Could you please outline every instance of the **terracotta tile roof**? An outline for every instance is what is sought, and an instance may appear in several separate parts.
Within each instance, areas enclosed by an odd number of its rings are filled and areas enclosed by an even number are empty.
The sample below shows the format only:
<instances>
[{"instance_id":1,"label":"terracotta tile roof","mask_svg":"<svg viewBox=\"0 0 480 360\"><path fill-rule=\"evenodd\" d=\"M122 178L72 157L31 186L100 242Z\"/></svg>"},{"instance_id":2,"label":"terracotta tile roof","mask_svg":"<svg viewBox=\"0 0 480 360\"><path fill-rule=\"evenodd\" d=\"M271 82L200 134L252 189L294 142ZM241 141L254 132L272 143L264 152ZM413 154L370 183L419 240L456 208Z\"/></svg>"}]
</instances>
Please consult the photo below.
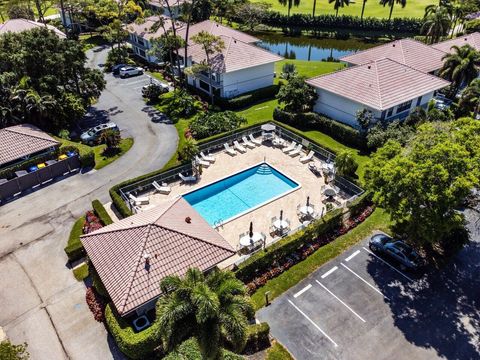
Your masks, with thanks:
<instances>
[{"instance_id":1,"label":"terracotta tile roof","mask_svg":"<svg viewBox=\"0 0 480 360\"><path fill-rule=\"evenodd\" d=\"M228 242L203 219L181 196L147 211L124 219L90 234L82 236L81 240L93 264L108 292L118 312L123 316L139 306L161 295L159 283L167 275L183 276L190 267L197 267L204 271L233 256L235 252ZM149 255L149 267L146 263L145 254ZM185 221L187 216L191 218L190 224Z\"/></svg>"},{"instance_id":2,"label":"terracotta tile roof","mask_svg":"<svg viewBox=\"0 0 480 360\"><path fill-rule=\"evenodd\" d=\"M221 36L225 44L225 48L221 54L214 55L211 59L214 72L221 73L231 72L252 67L275 62L283 59L282 57L254 45L226 36ZM206 58L204 50L200 45L194 44L189 47L189 53L195 63L199 63L207 59Z\"/></svg>"},{"instance_id":3,"label":"terracotta tile roof","mask_svg":"<svg viewBox=\"0 0 480 360\"><path fill-rule=\"evenodd\" d=\"M164 0L151 0L147 3L153 6L159 7L163 7L167 8L166 1ZM174 7L180 6L187 2L189 2L189 0L169 0L169 5L171 8Z\"/></svg>"},{"instance_id":4,"label":"terracotta tile roof","mask_svg":"<svg viewBox=\"0 0 480 360\"><path fill-rule=\"evenodd\" d=\"M389 58L418 70L425 72L431 72L440 69L443 64L442 57L446 54L444 52L412 39L402 39L361 51L351 55L344 56L339 60L356 65L361 65L383 58Z\"/></svg>"},{"instance_id":5,"label":"terracotta tile roof","mask_svg":"<svg viewBox=\"0 0 480 360\"><path fill-rule=\"evenodd\" d=\"M166 32L170 31L172 27L172 19L163 15L164 27L160 26L155 30L157 31L152 31L152 27L159 21L159 16L151 16L147 18L146 17L143 23L132 23L127 25L126 29L129 33L133 33L142 38L148 40L153 38L157 38L161 36ZM177 29L182 27L185 25L177 20Z\"/></svg>"},{"instance_id":6,"label":"terracotta tile roof","mask_svg":"<svg viewBox=\"0 0 480 360\"><path fill-rule=\"evenodd\" d=\"M241 41L245 43L255 43L261 41L257 38L240 31L231 28L217 23L213 21L209 20L204 21L191 25L189 31L189 40L194 35L195 35L202 31L206 31L214 35L219 36L224 36L233 38ZM185 38L186 36L186 28L179 31L179 35Z\"/></svg>"},{"instance_id":7,"label":"terracotta tile roof","mask_svg":"<svg viewBox=\"0 0 480 360\"><path fill-rule=\"evenodd\" d=\"M34 28L41 28L45 27L45 24L38 22L30 20L24 19L11 19L0 25L0 34L10 32L16 32L16 33L25 31L30 30ZM55 32L55 34L61 38L66 38L65 34L55 27L51 25L47 25L47 28Z\"/></svg>"},{"instance_id":8,"label":"terracotta tile roof","mask_svg":"<svg viewBox=\"0 0 480 360\"><path fill-rule=\"evenodd\" d=\"M451 47L456 45L456 46L460 47L468 44L474 48L478 51L480 51L480 32L476 32L474 33L460 36L454 39L447 40L433 45L431 46L434 48L448 53L452 51Z\"/></svg>"},{"instance_id":9,"label":"terracotta tile roof","mask_svg":"<svg viewBox=\"0 0 480 360\"><path fill-rule=\"evenodd\" d=\"M307 80L307 83L315 87L320 88L357 102L378 110L384 110L413 99L430 92L448 86L449 82L435 76L419 71L390 59L385 58L371 62L367 64L352 67L333 73L320 76Z\"/></svg>"},{"instance_id":10,"label":"terracotta tile roof","mask_svg":"<svg viewBox=\"0 0 480 360\"><path fill-rule=\"evenodd\" d=\"M0 129L0 165L2 165L14 161L35 153L46 150L52 147L59 145L59 142L33 125L27 124L24 124Z\"/></svg>"}]
</instances>

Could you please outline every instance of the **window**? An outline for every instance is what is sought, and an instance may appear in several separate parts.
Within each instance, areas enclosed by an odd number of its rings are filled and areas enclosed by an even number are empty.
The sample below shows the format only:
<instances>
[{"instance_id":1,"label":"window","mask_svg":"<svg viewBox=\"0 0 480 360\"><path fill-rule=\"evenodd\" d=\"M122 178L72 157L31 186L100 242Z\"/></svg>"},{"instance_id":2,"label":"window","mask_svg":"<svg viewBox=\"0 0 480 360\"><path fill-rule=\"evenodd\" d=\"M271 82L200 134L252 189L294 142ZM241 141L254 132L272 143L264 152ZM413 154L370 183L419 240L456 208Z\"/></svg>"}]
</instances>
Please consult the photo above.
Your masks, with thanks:
<instances>
[{"instance_id":1,"label":"window","mask_svg":"<svg viewBox=\"0 0 480 360\"><path fill-rule=\"evenodd\" d=\"M399 105L398 104L397 110L397 114L410 109L412 102L412 100L405 102Z\"/></svg>"},{"instance_id":2,"label":"window","mask_svg":"<svg viewBox=\"0 0 480 360\"><path fill-rule=\"evenodd\" d=\"M393 106L392 108L388 109L387 116L387 118L391 116L392 116L393 112L393 108L394 110Z\"/></svg>"},{"instance_id":3,"label":"window","mask_svg":"<svg viewBox=\"0 0 480 360\"><path fill-rule=\"evenodd\" d=\"M139 44L141 45L144 46L144 42L143 39L139 38L137 38L138 45Z\"/></svg>"},{"instance_id":4,"label":"window","mask_svg":"<svg viewBox=\"0 0 480 360\"><path fill-rule=\"evenodd\" d=\"M209 88L210 88L208 83L205 82L201 80L199 82L200 88L208 92L209 92Z\"/></svg>"},{"instance_id":5,"label":"window","mask_svg":"<svg viewBox=\"0 0 480 360\"><path fill-rule=\"evenodd\" d=\"M420 96L417 100L416 106L417 108L420 104L422 99L422 96Z\"/></svg>"}]
</instances>

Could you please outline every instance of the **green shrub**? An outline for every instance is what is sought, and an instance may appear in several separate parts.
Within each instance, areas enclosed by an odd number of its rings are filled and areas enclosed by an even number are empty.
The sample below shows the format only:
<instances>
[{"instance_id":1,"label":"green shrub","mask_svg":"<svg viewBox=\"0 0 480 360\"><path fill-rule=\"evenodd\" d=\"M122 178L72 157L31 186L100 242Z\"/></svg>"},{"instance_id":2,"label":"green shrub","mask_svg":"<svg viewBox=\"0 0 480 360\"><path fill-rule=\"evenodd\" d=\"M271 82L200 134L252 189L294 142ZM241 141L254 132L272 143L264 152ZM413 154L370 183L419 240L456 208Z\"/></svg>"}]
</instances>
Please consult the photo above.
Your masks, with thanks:
<instances>
[{"instance_id":1,"label":"green shrub","mask_svg":"<svg viewBox=\"0 0 480 360\"><path fill-rule=\"evenodd\" d=\"M274 98L279 90L279 85L277 84L251 91L230 99L222 98L217 99L216 103L224 109L233 110L241 109L254 104L261 101Z\"/></svg>"},{"instance_id":2,"label":"green shrub","mask_svg":"<svg viewBox=\"0 0 480 360\"><path fill-rule=\"evenodd\" d=\"M246 119L231 111L225 111L223 112L211 112L198 114L189 124L189 128L193 136L197 140L221 133L236 130L242 125L246 123Z\"/></svg>"},{"instance_id":3,"label":"green shrub","mask_svg":"<svg viewBox=\"0 0 480 360\"><path fill-rule=\"evenodd\" d=\"M153 353L154 351L161 352L161 341L158 322L154 322L150 327L137 333L134 330L133 326L130 324L118 314L112 303L106 305L105 314L106 325L120 350L131 359L144 359Z\"/></svg>"},{"instance_id":4,"label":"green shrub","mask_svg":"<svg viewBox=\"0 0 480 360\"><path fill-rule=\"evenodd\" d=\"M270 246L264 251L260 251L256 253L239 265L237 270L235 271L236 277L245 282L250 281L258 273L262 273L272 266L277 259L281 259L293 253L299 248L315 239L322 234L326 233L337 227L341 224L343 213L342 209L336 209L328 213L323 217L311 223L308 227L282 239Z\"/></svg>"},{"instance_id":5,"label":"green shrub","mask_svg":"<svg viewBox=\"0 0 480 360\"><path fill-rule=\"evenodd\" d=\"M68 257L69 261L75 261L85 256L85 251L82 244L80 240L80 236L83 235L83 226L85 222L85 217L83 216L76 220L71 230L68 241L67 245L64 250Z\"/></svg>"},{"instance_id":6,"label":"green shrub","mask_svg":"<svg viewBox=\"0 0 480 360\"><path fill-rule=\"evenodd\" d=\"M372 193L368 191L366 191L356 199L350 204L348 206L349 211L351 216L354 217L358 215L364 210L366 206L372 205Z\"/></svg>"},{"instance_id":7,"label":"green shrub","mask_svg":"<svg viewBox=\"0 0 480 360\"><path fill-rule=\"evenodd\" d=\"M465 23L465 29L467 33L473 33L477 31L480 31L480 19L473 19L475 20L471 20Z\"/></svg>"},{"instance_id":8,"label":"green shrub","mask_svg":"<svg viewBox=\"0 0 480 360\"><path fill-rule=\"evenodd\" d=\"M165 360L198 360L203 358L199 348L199 346L195 338L191 338L181 343L174 351L173 351L163 358ZM222 360L243 360L244 358L240 355L238 355L230 351L223 349Z\"/></svg>"},{"instance_id":9,"label":"green shrub","mask_svg":"<svg viewBox=\"0 0 480 360\"><path fill-rule=\"evenodd\" d=\"M255 352L264 349L270 345L269 335L270 331L270 328L267 322L263 322L259 324L249 325L247 333L247 340L245 348L250 352L254 351Z\"/></svg>"},{"instance_id":10,"label":"green shrub","mask_svg":"<svg viewBox=\"0 0 480 360\"><path fill-rule=\"evenodd\" d=\"M96 199L92 201L92 207L94 212L103 224L105 226L109 225L113 223L113 221L110 216L107 212L106 210L99 200Z\"/></svg>"},{"instance_id":11,"label":"green shrub","mask_svg":"<svg viewBox=\"0 0 480 360\"><path fill-rule=\"evenodd\" d=\"M100 295L106 299L110 299L108 292L105 287L92 263L90 261L89 266L89 274L91 275L92 281L92 285L99 295Z\"/></svg>"},{"instance_id":12,"label":"green shrub","mask_svg":"<svg viewBox=\"0 0 480 360\"><path fill-rule=\"evenodd\" d=\"M366 140L359 130L331 119L325 116L314 113L305 113L293 114L276 108L273 114L273 118L278 121L293 126L307 129L318 130L347 145L360 149L366 149Z\"/></svg>"},{"instance_id":13,"label":"green shrub","mask_svg":"<svg viewBox=\"0 0 480 360\"><path fill-rule=\"evenodd\" d=\"M84 167L94 167L95 165L95 158L93 150L83 154L80 154L79 158L82 169Z\"/></svg>"}]
</instances>

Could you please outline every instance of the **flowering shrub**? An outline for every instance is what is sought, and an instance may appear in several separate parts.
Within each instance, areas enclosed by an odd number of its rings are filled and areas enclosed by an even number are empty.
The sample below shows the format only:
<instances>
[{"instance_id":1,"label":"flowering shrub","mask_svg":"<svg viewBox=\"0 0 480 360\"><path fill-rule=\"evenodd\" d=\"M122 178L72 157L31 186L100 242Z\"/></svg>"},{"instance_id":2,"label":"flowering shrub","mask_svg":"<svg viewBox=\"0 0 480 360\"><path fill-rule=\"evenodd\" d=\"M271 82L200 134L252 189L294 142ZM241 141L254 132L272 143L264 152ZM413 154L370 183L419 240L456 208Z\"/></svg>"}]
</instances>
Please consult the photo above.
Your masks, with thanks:
<instances>
[{"instance_id":1,"label":"flowering shrub","mask_svg":"<svg viewBox=\"0 0 480 360\"><path fill-rule=\"evenodd\" d=\"M87 211L85 217L85 221L83 227L83 234L87 234L99 229L103 227L103 226L99 218L91 211Z\"/></svg>"},{"instance_id":2,"label":"flowering shrub","mask_svg":"<svg viewBox=\"0 0 480 360\"><path fill-rule=\"evenodd\" d=\"M86 291L86 302L96 321L101 322L105 322L105 310L106 304L103 298L97 293L93 287L88 287Z\"/></svg>"}]
</instances>

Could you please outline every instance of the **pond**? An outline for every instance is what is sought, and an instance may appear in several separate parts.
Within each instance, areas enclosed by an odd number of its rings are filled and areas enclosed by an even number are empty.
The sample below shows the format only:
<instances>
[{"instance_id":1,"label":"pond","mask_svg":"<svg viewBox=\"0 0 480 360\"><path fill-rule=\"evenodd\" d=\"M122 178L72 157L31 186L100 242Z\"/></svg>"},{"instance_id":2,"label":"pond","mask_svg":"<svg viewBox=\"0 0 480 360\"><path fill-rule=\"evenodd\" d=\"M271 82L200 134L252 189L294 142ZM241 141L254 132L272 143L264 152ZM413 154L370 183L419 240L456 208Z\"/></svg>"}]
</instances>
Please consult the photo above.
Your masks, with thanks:
<instances>
[{"instance_id":1,"label":"pond","mask_svg":"<svg viewBox=\"0 0 480 360\"><path fill-rule=\"evenodd\" d=\"M269 51L277 54L287 59L292 59L314 61L335 61L344 56L351 53L370 48L379 44L379 42L370 38L352 38L346 39L316 38L307 36L297 37L286 36L278 33L255 33L253 35L262 40L257 45Z\"/></svg>"}]
</instances>

